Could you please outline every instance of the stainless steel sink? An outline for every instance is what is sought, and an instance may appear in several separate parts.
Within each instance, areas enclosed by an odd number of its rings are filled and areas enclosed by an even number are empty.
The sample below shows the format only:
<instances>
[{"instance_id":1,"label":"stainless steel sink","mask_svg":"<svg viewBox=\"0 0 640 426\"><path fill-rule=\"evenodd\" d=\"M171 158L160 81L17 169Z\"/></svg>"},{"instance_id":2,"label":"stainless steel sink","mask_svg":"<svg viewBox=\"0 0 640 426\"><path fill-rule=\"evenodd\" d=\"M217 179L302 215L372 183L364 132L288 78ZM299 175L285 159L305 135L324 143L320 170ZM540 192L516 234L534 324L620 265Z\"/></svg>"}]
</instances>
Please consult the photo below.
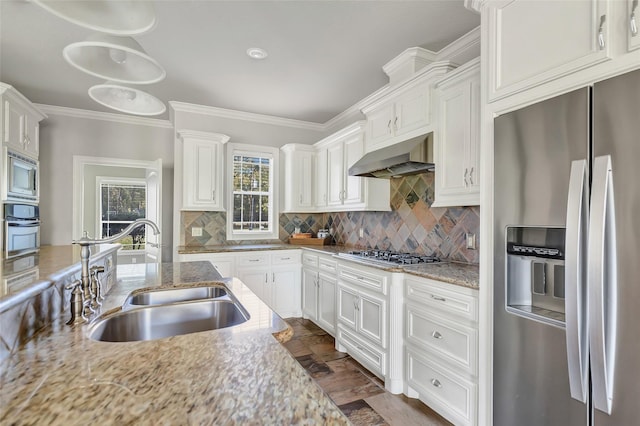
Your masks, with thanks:
<instances>
[{"instance_id":1,"label":"stainless steel sink","mask_svg":"<svg viewBox=\"0 0 640 426\"><path fill-rule=\"evenodd\" d=\"M207 299L213 299L227 297L227 292L225 287L220 285L209 285L211 286L184 288L151 290L132 295L127 298L125 305L161 305L179 302L192 301Z\"/></svg>"},{"instance_id":2,"label":"stainless steel sink","mask_svg":"<svg viewBox=\"0 0 640 426\"><path fill-rule=\"evenodd\" d=\"M113 342L125 342L151 340L203 331L220 329L237 325L243 323L249 319L249 314L240 306L228 300L205 300L200 301L170 304L145 307L120 312L97 322L90 327L89 336L93 340Z\"/></svg>"}]
</instances>

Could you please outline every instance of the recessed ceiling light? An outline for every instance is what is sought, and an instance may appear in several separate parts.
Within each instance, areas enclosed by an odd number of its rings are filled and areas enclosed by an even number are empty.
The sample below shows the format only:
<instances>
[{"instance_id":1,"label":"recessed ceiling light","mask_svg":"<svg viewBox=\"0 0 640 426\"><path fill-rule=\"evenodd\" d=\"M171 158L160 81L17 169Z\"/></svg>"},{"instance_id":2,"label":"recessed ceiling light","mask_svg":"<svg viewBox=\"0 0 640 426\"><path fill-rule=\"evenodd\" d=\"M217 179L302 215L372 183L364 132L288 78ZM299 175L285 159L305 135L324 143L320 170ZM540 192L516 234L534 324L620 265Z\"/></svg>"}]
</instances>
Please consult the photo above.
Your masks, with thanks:
<instances>
[{"instance_id":1,"label":"recessed ceiling light","mask_svg":"<svg viewBox=\"0 0 640 426\"><path fill-rule=\"evenodd\" d=\"M261 60L266 58L269 54L263 49L255 47L254 47L247 49L246 54L253 59Z\"/></svg>"}]
</instances>

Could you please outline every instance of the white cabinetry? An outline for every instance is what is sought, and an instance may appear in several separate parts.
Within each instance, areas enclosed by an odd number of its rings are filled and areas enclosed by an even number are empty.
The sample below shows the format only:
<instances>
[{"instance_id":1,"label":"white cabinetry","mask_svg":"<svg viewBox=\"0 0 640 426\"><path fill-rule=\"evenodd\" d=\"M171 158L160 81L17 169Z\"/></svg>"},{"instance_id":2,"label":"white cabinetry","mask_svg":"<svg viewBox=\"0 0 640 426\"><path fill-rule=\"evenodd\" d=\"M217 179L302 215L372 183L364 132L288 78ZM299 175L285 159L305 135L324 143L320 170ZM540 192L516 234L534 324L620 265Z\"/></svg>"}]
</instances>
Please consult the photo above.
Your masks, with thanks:
<instances>
[{"instance_id":1,"label":"white cabinetry","mask_svg":"<svg viewBox=\"0 0 640 426\"><path fill-rule=\"evenodd\" d=\"M187 210L220 211L224 211L224 195L223 146L229 140L228 136L220 134L186 130L182 130L178 132L182 141L183 159L183 183L182 188L183 196L181 210Z\"/></svg>"},{"instance_id":2,"label":"white cabinetry","mask_svg":"<svg viewBox=\"0 0 640 426\"><path fill-rule=\"evenodd\" d=\"M234 263L235 255L228 253L196 253L192 254L179 254L178 258L180 262L201 261L209 261L222 277L230 277L234 276L235 270L235 261Z\"/></svg>"},{"instance_id":3,"label":"white cabinetry","mask_svg":"<svg viewBox=\"0 0 640 426\"><path fill-rule=\"evenodd\" d=\"M406 81L381 96L374 97L371 102L362 108L367 118L366 127L365 152L369 152L415 137L428 133L433 130L432 109L432 100L433 82L455 67L447 62L439 62L428 66Z\"/></svg>"},{"instance_id":4,"label":"white cabinetry","mask_svg":"<svg viewBox=\"0 0 640 426\"><path fill-rule=\"evenodd\" d=\"M314 191L315 181L318 175L314 173L315 157L315 150L313 146L297 144L287 144L282 147L284 175L283 184L284 188L283 195L282 211L285 213L294 212L309 212L314 210Z\"/></svg>"},{"instance_id":5,"label":"white cabinetry","mask_svg":"<svg viewBox=\"0 0 640 426\"><path fill-rule=\"evenodd\" d=\"M411 397L417 397L443 416L455 424L470 425L476 424L477 408L478 338L477 322L478 316L477 290L454 286L427 279L406 275L405 280L405 330L406 342L405 351L407 395Z\"/></svg>"},{"instance_id":6,"label":"white cabinetry","mask_svg":"<svg viewBox=\"0 0 640 426\"><path fill-rule=\"evenodd\" d=\"M336 343L338 350L347 352L379 377L385 380L385 386L391 393L401 393L403 386L402 330L402 275L386 272L378 269L356 265L350 262L338 261L338 285L336 305L337 326Z\"/></svg>"},{"instance_id":7,"label":"white cabinetry","mask_svg":"<svg viewBox=\"0 0 640 426\"><path fill-rule=\"evenodd\" d=\"M306 250L303 250L302 257L303 266L302 271L302 312L304 317L311 320L331 335L335 336L336 313L337 269L337 262L330 256Z\"/></svg>"},{"instance_id":8,"label":"white cabinetry","mask_svg":"<svg viewBox=\"0 0 640 426\"><path fill-rule=\"evenodd\" d=\"M390 189L388 180L348 176L348 169L363 156L363 130L364 122L360 121L328 137L316 144L319 149L326 150L327 164L326 180L327 184L327 211L363 210L390 211Z\"/></svg>"},{"instance_id":9,"label":"white cabinetry","mask_svg":"<svg viewBox=\"0 0 640 426\"><path fill-rule=\"evenodd\" d=\"M434 147L437 169L435 176L435 198L433 207L479 205L480 197L479 171L480 155L480 57L446 75L437 85L436 95L439 114L438 127L435 133Z\"/></svg>"},{"instance_id":10,"label":"white cabinetry","mask_svg":"<svg viewBox=\"0 0 640 426\"><path fill-rule=\"evenodd\" d=\"M546 7L535 1L525 0L512 0L489 4L488 26L489 30L489 96L490 102L611 59L612 26L621 22L609 14L613 2L605 0L562 1L552 2L551 7ZM624 26L630 21L624 18Z\"/></svg>"},{"instance_id":11,"label":"white cabinetry","mask_svg":"<svg viewBox=\"0 0 640 426\"><path fill-rule=\"evenodd\" d=\"M2 126L2 143L9 148L14 151L34 159L38 159L39 153L39 122L47 117L31 104L32 103L11 86L0 82L0 114Z\"/></svg>"},{"instance_id":12,"label":"white cabinetry","mask_svg":"<svg viewBox=\"0 0 640 426\"><path fill-rule=\"evenodd\" d=\"M300 292L301 280L300 250L278 250L276 251L256 251L241 253L236 256L236 276L242 281L273 310L283 318L301 316L301 296Z\"/></svg>"},{"instance_id":13,"label":"white cabinetry","mask_svg":"<svg viewBox=\"0 0 640 426\"><path fill-rule=\"evenodd\" d=\"M639 0L627 0L627 8L626 15L628 23L627 38L628 42L627 46L627 50L630 51L640 48L640 15Z\"/></svg>"}]
</instances>

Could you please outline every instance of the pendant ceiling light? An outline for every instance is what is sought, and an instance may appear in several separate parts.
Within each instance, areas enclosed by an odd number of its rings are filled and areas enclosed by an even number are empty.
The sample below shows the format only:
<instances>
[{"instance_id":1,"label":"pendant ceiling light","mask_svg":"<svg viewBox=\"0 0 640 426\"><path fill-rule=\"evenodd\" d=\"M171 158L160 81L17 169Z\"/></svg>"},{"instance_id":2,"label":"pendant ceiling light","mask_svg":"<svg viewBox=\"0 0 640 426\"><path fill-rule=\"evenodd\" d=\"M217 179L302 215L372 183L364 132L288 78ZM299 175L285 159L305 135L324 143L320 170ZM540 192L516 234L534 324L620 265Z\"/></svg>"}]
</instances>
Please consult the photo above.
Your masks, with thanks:
<instances>
[{"instance_id":1,"label":"pendant ceiling light","mask_svg":"<svg viewBox=\"0 0 640 426\"><path fill-rule=\"evenodd\" d=\"M146 53L139 43L132 38L97 33L88 37L87 40L70 44L63 49L63 56L68 63L82 71L97 77L116 82L138 84L148 84L157 82L165 78L166 73L163 67Z\"/></svg>"},{"instance_id":2,"label":"pendant ceiling light","mask_svg":"<svg viewBox=\"0 0 640 426\"><path fill-rule=\"evenodd\" d=\"M106 83L93 86L88 91L90 97L97 102L104 106L121 112L145 116L149 116L158 115L164 113L166 109L164 103L152 95L139 89L125 86L111 82L104 82Z\"/></svg>"},{"instance_id":3,"label":"pendant ceiling light","mask_svg":"<svg viewBox=\"0 0 640 426\"><path fill-rule=\"evenodd\" d=\"M106 0L68 0L64 1L56 0L32 0L46 10L57 16L75 24L93 30L118 35L136 35L149 31L156 24L156 15L151 1L127 0L110 1Z\"/></svg>"}]
</instances>

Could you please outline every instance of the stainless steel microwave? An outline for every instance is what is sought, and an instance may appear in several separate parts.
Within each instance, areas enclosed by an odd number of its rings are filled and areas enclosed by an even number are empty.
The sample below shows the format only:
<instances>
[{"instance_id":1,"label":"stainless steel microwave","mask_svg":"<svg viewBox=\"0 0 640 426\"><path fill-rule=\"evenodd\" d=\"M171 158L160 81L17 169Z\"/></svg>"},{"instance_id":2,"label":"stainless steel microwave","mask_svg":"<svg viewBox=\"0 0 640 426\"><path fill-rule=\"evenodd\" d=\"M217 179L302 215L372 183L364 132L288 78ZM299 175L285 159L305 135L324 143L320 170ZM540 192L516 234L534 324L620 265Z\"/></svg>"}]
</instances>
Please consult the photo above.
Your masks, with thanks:
<instances>
[{"instance_id":1,"label":"stainless steel microwave","mask_svg":"<svg viewBox=\"0 0 640 426\"><path fill-rule=\"evenodd\" d=\"M38 170L39 164L37 160L31 159L20 155L11 151L7 151L7 198L15 200L37 201L38 197L38 178L39 180Z\"/></svg>"}]
</instances>

